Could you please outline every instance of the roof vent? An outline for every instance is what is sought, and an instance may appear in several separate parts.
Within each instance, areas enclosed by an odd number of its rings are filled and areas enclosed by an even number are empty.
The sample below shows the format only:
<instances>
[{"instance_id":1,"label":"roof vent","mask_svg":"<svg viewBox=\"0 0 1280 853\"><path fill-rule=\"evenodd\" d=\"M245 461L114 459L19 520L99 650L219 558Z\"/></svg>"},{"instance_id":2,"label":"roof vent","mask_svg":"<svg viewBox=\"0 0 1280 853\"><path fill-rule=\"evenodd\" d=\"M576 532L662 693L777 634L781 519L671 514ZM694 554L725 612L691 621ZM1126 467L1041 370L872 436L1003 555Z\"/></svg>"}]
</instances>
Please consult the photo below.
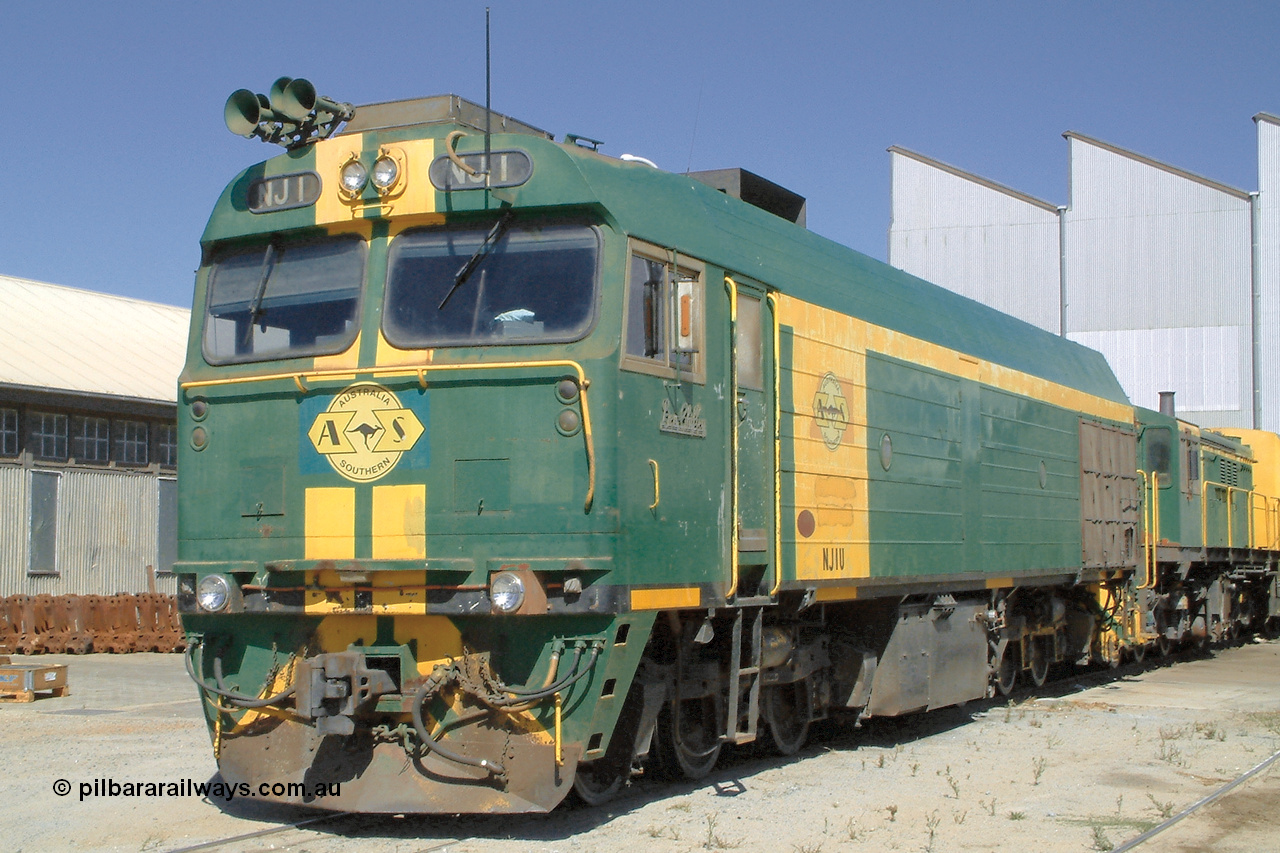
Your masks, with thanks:
<instances>
[{"instance_id":1,"label":"roof vent","mask_svg":"<svg viewBox=\"0 0 1280 853\"><path fill-rule=\"evenodd\" d=\"M689 172L688 176L766 211L803 227L806 225L806 198L744 169L729 169Z\"/></svg>"}]
</instances>

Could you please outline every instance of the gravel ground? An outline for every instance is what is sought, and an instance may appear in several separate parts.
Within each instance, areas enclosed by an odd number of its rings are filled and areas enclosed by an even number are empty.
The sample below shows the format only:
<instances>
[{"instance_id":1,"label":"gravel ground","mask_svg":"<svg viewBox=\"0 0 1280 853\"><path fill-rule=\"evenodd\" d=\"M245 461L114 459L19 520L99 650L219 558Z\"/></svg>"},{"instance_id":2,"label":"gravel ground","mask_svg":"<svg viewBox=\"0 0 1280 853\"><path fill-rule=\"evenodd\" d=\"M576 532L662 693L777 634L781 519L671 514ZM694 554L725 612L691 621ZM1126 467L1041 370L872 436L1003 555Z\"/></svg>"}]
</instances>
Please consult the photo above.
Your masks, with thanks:
<instances>
[{"instance_id":1,"label":"gravel ground","mask_svg":"<svg viewBox=\"0 0 1280 853\"><path fill-rule=\"evenodd\" d=\"M1028 695L825 732L797 757L780 760L755 747L736 750L707 781L671 785L640 779L606 809L562 808L548 816L425 818L336 817L300 829L279 829L319 813L239 800L228 803L193 796L95 797L93 780L165 783L208 782L216 772L195 694L176 655L15 657L15 663L68 663L71 696L0 706L0 758L8 769L7 795L0 803L0 826L10 827L10 850L170 851L237 836L222 849L327 852L356 847L377 853L618 850L637 845L655 853L729 849L809 853L865 849L916 851L1108 851L1179 812L1280 750L1280 643L1254 642L1199 658L1181 658L1110 672L1075 673L1036 697ZM1280 851L1280 766L1280 762L1137 849L1175 853ZM71 783L68 796L53 793L57 779Z\"/></svg>"}]
</instances>

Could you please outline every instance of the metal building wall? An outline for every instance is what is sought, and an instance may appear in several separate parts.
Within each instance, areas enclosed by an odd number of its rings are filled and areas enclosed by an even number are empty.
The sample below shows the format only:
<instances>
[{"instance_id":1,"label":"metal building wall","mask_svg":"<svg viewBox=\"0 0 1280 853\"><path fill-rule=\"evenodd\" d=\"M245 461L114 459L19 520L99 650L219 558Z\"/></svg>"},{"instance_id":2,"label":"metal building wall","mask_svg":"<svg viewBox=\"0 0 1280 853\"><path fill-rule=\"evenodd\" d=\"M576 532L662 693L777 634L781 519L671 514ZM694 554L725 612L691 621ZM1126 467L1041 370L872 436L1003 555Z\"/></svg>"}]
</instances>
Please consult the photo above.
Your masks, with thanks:
<instances>
[{"instance_id":1,"label":"metal building wall","mask_svg":"<svg viewBox=\"0 0 1280 853\"><path fill-rule=\"evenodd\" d=\"M1055 206L902 148L892 147L891 152L892 217L889 235L889 264L991 306L1057 334L1060 330L1059 215Z\"/></svg>"},{"instance_id":2,"label":"metal building wall","mask_svg":"<svg viewBox=\"0 0 1280 853\"><path fill-rule=\"evenodd\" d=\"M1134 404L1156 408L1158 390L1176 390L1179 413L1205 426L1252 426L1252 312L1250 204L1248 194L1077 134L1066 134L1070 144L1070 203L1065 225L1068 337L1103 352Z\"/></svg>"},{"instance_id":3,"label":"metal building wall","mask_svg":"<svg viewBox=\"0 0 1280 853\"><path fill-rule=\"evenodd\" d=\"M1257 257L1261 302L1260 307L1261 351L1260 356L1261 402L1259 428L1280 433L1280 117L1260 113L1255 119L1258 137L1259 191L1256 204L1258 246Z\"/></svg>"},{"instance_id":4,"label":"metal building wall","mask_svg":"<svg viewBox=\"0 0 1280 853\"><path fill-rule=\"evenodd\" d=\"M29 575L28 570L28 541L30 526L30 484L32 469L5 465L0 468L0 504L11 510L0 514L0 596L16 594L102 594L149 592L147 566L156 566L158 535L158 477L151 473L77 470L70 468L59 470L57 506L57 575ZM155 582L155 592L175 594L177 581L170 575L160 575ZM41 474L51 469L37 469Z\"/></svg>"}]
</instances>

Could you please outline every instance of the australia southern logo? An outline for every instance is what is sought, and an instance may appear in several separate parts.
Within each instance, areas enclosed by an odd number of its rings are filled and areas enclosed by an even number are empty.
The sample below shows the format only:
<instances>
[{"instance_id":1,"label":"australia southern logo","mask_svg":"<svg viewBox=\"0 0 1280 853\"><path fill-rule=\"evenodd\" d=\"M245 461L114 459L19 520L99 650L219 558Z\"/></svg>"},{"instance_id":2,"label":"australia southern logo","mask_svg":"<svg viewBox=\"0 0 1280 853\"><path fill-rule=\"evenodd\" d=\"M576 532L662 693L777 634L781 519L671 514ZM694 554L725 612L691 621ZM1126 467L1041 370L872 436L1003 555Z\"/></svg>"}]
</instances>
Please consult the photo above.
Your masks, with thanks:
<instances>
[{"instance_id":1,"label":"australia southern logo","mask_svg":"<svg viewBox=\"0 0 1280 853\"><path fill-rule=\"evenodd\" d=\"M366 482L378 479L393 469L403 453L411 449L425 431L423 426L412 410L403 407L394 393L376 383L366 382L349 386L337 395L327 409L316 417L308 432L308 437L317 451L324 456L341 476L357 482Z\"/></svg>"},{"instance_id":2,"label":"australia southern logo","mask_svg":"<svg viewBox=\"0 0 1280 853\"><path fill-rule=\"evenodd\" d=\"M847 428L849 415L848 404L839 381L833 373L827 372L821 381L813 401L814 417L826 447L831 450L836 450L840 445L842 437Z\"/></svg>"}]
</instances>

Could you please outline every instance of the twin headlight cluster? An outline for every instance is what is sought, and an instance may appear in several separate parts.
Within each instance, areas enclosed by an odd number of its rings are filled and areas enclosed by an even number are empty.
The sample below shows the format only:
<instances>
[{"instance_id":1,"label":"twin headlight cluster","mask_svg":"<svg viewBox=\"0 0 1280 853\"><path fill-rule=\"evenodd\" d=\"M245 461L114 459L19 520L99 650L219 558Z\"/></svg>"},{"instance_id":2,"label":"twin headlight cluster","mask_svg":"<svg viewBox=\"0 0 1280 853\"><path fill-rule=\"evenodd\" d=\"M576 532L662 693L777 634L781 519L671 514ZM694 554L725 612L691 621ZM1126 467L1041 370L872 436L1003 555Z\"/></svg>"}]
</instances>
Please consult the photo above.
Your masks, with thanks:
<instances>
[{"instance_id":1,"label":"twin headlight cluster","mask_svg":"<svg viewBox=\"0 0 1280 853\"><path fill-rule=\"evenodd\" d=\"M383 148L374 162L371 172L354 152L344 163L340 170L339 185L342 194L349 199L357 199L371 182L380 196L387 197L395 195L400 191L404 172L402 157L397 150Z\"/></svg>"},{"instance_id":2,"label":"twin headlight cluster","mask_svg":"<svg viewBox=\"0 0 1280 853\"><path fill-rule=\"evenodd\" d=\"M490 595L492 611L502 614L512 614L520 610L526 599L525 581L518 572L502 571L492 575L490 583ZM200 579L196 587L196 600L200 610L209 613L218 613L228 610L234 599L238 598L240 592L233 580L222 574L209 574Z\"/></svg>"}]
</instances>

